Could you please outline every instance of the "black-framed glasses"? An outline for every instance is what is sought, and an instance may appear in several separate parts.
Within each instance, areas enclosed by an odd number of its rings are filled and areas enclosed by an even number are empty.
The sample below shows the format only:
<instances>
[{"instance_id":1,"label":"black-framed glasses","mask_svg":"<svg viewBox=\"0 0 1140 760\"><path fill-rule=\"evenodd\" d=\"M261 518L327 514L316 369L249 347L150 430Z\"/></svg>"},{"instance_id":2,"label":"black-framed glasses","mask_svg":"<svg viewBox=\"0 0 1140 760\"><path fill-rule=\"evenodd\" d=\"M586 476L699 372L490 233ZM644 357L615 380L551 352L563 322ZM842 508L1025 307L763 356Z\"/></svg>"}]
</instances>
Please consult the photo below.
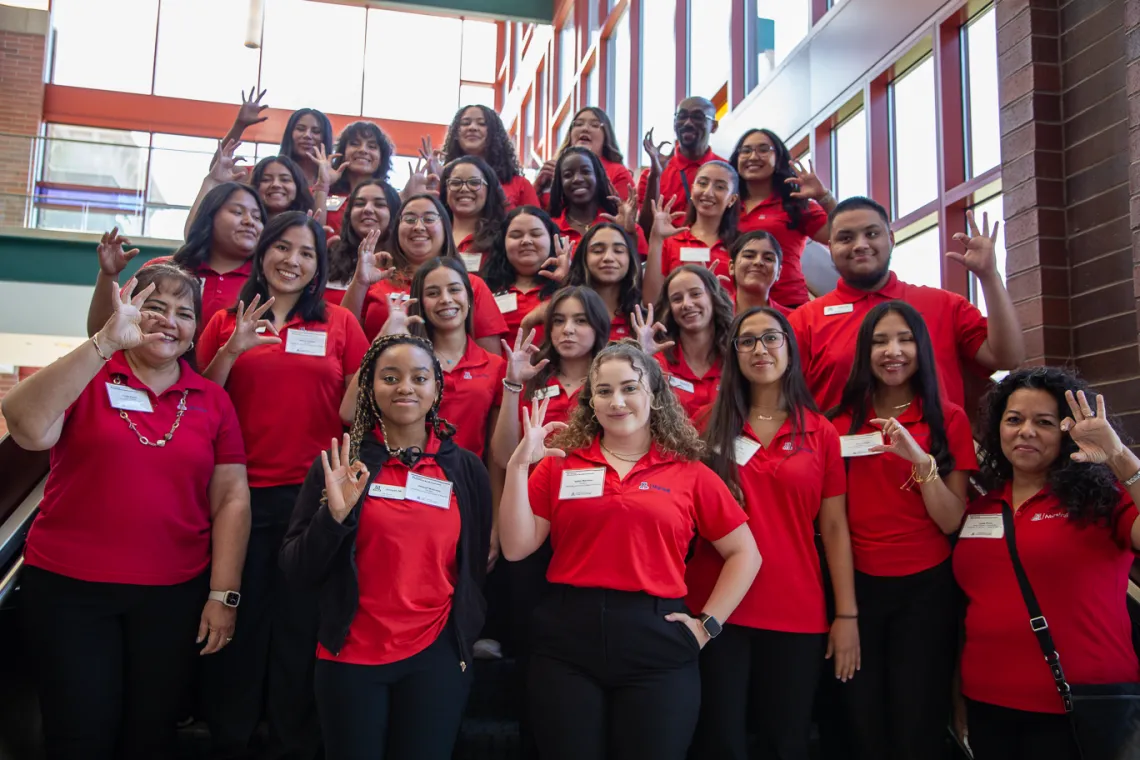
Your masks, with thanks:
<instances>
[{"instance_id":1,"label":"black-framed glasses","mask_svg":"<svg viewBox=\"0 0 1140 760\"><path fill-rule=\"evenodd\" d=\"M414 226L421 221L425 225L429 225L434 224L440 221L440 215L436 213L427 213L420 216L408 213L400 216L400 222L408 226Z\"/></svg>"},{"instance_id":2,"label":"black-framed glasses","mask_svg":"<svg viewBox=\"0 0 1140 760\"><path fill-rule=\"evenodd\" d=\"M705 112L700 110L694 111L689 111L679 110L674 115L675 122L680 123L687 121L692 121L698 123L702 123L711 122L715 118L710 116Z\"/></svg>"},{"instance_id":3,"label":"black-framed glasses","mask_svg":"<svg viewBox=\"0 0 1140 760\"><path fill-rule=\"evenodd\" d=\"M732 344L738 353L754 353L758 344L762 343L766 351L777 349L785 345L786 339L785 333L781 332L768 332L758 336L743 336L733 339Z\"/></svg>"},{"instance_id":4,"label":"black-framed glasses","mask_svg":"<svg viewBox=\"0 0 1140 760\"><path fill-rule=\"evenodd\" d=\"M763 157L775 152L774 146L767 144L761 144L754 146L743 146L739 149L738 154L741 158L747 158L754 154Z\"/></svg>"},{"instance_id":5,"label":"black-framed glasses","mask_svg":"<svg viewBox=\"0 0 1140 760\"><path fill-rule=\"evenodd\" d=\"M465 179L461 178L453 177L448 179L446 185L449 190L454 191L458 191L465 187L470 190L477 192L479 188L487 184L483 178L479 177L470 177Z\"/></svg>"}]
</instances>

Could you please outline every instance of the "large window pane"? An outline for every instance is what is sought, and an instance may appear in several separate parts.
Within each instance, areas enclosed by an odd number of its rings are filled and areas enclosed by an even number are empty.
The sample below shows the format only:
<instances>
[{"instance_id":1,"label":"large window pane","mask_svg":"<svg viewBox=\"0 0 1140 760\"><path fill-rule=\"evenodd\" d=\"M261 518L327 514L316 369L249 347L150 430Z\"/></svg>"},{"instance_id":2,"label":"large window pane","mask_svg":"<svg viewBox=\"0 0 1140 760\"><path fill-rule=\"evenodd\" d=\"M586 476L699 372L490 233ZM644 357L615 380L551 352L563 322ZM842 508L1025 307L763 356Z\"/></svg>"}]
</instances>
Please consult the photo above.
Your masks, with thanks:
<instances>
[{"instance_id":1,"label":"large window pane","mask_svg":"<svg viewBox=\"0 0 1140 760\"><path fill-rule=\"evenodd\" d=\"M914 285L923 285L931 287L941 287L941 269L943 254L939 247L938 227L933 227L896 245L892 253L890 268L902 281Z\"/></svg>"},{"instance_id":2,"label":"large window pane","mask_svg":"<svg viewBox=\"0 0 1140 760\"><path fill-rule=\"evenodd\" d=\"M365 12L364 8L296 0L274 0L266 3L261 70L261 86L267 90L265 102L277 108L294 109L309 107L332 113L361 114L361 72L364 67ZM392 79L393 61L406 60L394 55L379 68ZM248 4L238 4L239 12L237 26L244 26L244 16ZM330 44L335 50L335 62L322 53ZM431 59L422 55L422 46L416 58ZM234 81L239 87L246 83Z\"/></svg>"},{"instance_id":3,"label":"large window pane","mask_svg":"<svg viewBox=\"0 0 1140 760\"><path fill-rule=\"evenodd\" d=\"M495 23L467 20L463 20L462 79L493 83L496 77L495 66L496 62L497 30Z\"/></svg>"},{"instance_id":4,"label":"large window pane","mask_svg":"<svg viewBox=\"0 0 1140 760\"><path fill-rule=\"evenodd\" d=\"M495 111L495 96L494 87L490 85L462 84L459 89L459 102L461 106L472 105L484 105Z\"/></svg>"},{"instance_id":5,"label":"large window pane","mask_svg":"<svg viewBox=\"0 0 1140 760\"><path fill-rule=\"evenodd\" d=\"M369 116L444 124L450 123L459 105L460 53L461 21L456 18L446 18L394 11L368 10L368 48L365 58L365 84L364 113ZM392 64L399 61L415 61L414 74L396 76ZM425 40L431 40L430 55L424 55Z\"/></svg>"},{"instance_id":6,"label":"large window pane","mask_svg":"<svg viewBox=\"0 0 1140 760\"><path fill-rule=\"evenodd\" d=\"M611 81L608 89L610 100L607 109L613 125L618 146L624 156L629 156L628 138L630 121L631 75L631 59L630 14L626 10L616 25L608 46L610 55L608 65Z\"/></svg>"},{"instance_id":7,"label":"large window pane","mask_svg":"<svg viewBox=\"0 0 1140 760\"><path fill-rule=\"evenodd\" d=\"M173 97L240 104L242 92L256 85L258 79L259 51L244 47L245 23L218 23L218 19L232 17L234 8L233 0L163 0L159 20L155 83L155 94ZM209 48L208 54L202 47L207 40Z\"/></svg>"},{"instance_id":8,"label":"large window pane","mask_svg":"<svg viewBox=\"0 0 1140 760\"><path fill-rule=\"evenodd\" d=\"M61 85L139 93L151 93L158 0L107 0L103 2L88 0L55 0L52 4L52 22L54 37L52 81Z\"/></svg>"},{"instance_id":9,"label":"large window pane","mask_svg":"<svg viewBox=\"0 0 1140 760\"><path fill-rule=\"evenodd\" d=\"M1000 138L997 51L995 12L992 7L984 13L974 18L965 29L968 91L969 177L977 176L1000 163Z\"/></svg>"},{"instance_id":10,"label":"large window pane","mask_svg":"<svg viewBox=\"0 0 1140 760\"><path fill-rule=\"evenodd\" d=\"M701 0L701 2L690 4L689 33L689 94L711 99L727 81L730 67L730 47L728 43L731 20L732 0ZM658 41L653 38L653 45Z\"/></svg>"},{"instance_id":11,"label":"large window pane","mask_svg":"<svg viewBox=\"0 0 1140 760\"><path fill-rule=\"evenodd\" d=\"M559 102L565 99L572 91L578 62L575 27L571 17L558 32L559 61L558 94Z\"/></svg>"},{"instance_id":12,"label":"large window pane","mask_svg":"<svg viewBox=\"0 0 1140 760\"><path fill-rule=\"evenodd\" d=\"M601 107L600 100L599 77L598 65L595 65L587 75L586 84L587 84L586 105Z\"/></svg>"},{"instance_id":13,"label":"large window pane","mask_svg":"<svg viewBox=\"0 0 1140 760\"><path fill-rule=\"evenodd\" d=\"M984 215L988 215L990 229L1003 218L1003 197L999 194L979 204L972 209L979 231L983 228ZM1000 226L995 243L995 252L999 274L1004 283L1006 280L1006 250L1004 238L1004 223ZM972 299L984 315L989 313L977 278L970 274ZM961 244L955 242L953 250L962 251Z\"/></svg>"},{"instance_id":14,"label":"large window pane","mask_svg":"<svg viewBox=\"0 0 1140 760\"><path fill-rule=\"evenodd\" d=\"M148 133L48 124L47 129L47 143L41 175L42 181L55 184L116 189L141 193L145 186L149 139Z\"/></svg>"},{"instance_id":15,"label":"large window pane","mask_svg":"<svg viewBox=\"0 0 1140 760\"><path fill-rule=\"evenodd\" d=\"M757 29L758 81L780 64L808 33L811 27L811 0L757 0L758 25Z\"/></svg>"},{"instance_id":16,"label":"large window pane","mask_svg":"<svg viewBox=\"0 0 1140 760\"><path fill-rule=\"evenodd\" d=\"M147 195L147 203L190 207L199 191L203 178L209 171L211 158L217 147L217 141L212 139L154 133L150 163L150 179Z\"/></svg>"},{"instance_id":17,"label":"large window pane","mask_svg":"<svg viewBox=\"0 0 1140 760\"><path fill-rule=\"evenodd\" d=\"M674 141L673 118L677 103L675 88L676 44L675 29L675 0L655 0L653 5L654 13L642 13L641 46L642 55L641 70L641 108L639 132L643 134L653 129L656 142ZM648 155L642 150L641 165L648 165Z\"/></svg>"},{"instance_id":18,"label":"large window pane","mask_svg":"<svg viewBox=\"0 0 1140 760\"><path fill-rule=\"evenodd\" d=\"M835 194L837 198L842 199L854 196L865 196L868 191L867 160L867 140L865 112L860 110L836 129L834 135L836 177L835 178Z\"/></svg>"},{"instance_id":19,"label":"large window pane","mask_svg":"<svg viewBox=\"0 0 1140 760\"><path fill-rule=\"evenodd\" d=\"M928 57L891 84L891 103L893 114L893 126L892 130L896 216L902 217L937 198L937 157L934 68L933 57Z\"/></svg>"}]
</instances>

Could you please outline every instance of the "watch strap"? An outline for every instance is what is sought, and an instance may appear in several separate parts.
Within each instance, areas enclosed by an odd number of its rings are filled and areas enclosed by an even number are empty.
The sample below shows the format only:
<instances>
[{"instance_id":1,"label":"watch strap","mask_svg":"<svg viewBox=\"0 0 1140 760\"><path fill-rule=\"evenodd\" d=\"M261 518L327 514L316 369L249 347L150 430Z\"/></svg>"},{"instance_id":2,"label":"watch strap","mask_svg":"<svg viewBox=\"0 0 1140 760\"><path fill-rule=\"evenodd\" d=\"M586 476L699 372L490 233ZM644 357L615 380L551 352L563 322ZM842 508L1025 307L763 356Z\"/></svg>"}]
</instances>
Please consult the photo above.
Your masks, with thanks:
<instances>
[{"instance_id":1,"label":"watch strap","mask_svg":"<svg viewBox=\"0 0 1140 760\"><path fill-rule=\"evenodd\" d=\"M239 606L241 596L239 592L230 590L220 591L211 590L208 595L208 600L219 602L226 606L235 608Z\"/></svg>"}]
</instances>

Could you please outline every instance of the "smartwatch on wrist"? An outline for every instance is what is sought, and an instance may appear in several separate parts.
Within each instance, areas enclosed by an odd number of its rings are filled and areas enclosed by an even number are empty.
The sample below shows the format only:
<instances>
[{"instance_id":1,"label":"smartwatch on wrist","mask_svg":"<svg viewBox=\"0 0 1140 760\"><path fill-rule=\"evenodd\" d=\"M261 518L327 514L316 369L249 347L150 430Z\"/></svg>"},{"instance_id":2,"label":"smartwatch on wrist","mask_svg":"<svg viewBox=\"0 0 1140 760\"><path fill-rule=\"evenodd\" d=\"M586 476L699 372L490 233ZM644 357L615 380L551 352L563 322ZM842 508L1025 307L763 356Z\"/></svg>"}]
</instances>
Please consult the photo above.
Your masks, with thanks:
<instances>
[{"instance_id":1,"label":"smartwatch on wrist","mask_svg":"<svg viewBox=\"0 0 1140 760\"><path fill-rule=\"evenodd\" d=\"M711 639L715 639L722 631L722 626L716 618L706 613L699 616L701 624L705 631Z\"/></svg>"},{"instance_id":2,"label":"smartwatch on wrist","mask_svg":"<svg viewBox=\"0 0 1140 760\"><path fill-rule=\"evenodd\" d=\"M230 590L226 591L217 591L211 590L208 596L208 600L221 602L224 606L232 608L237 608L240 602L241 596L239 592Z\"/></svg>"}]
</instances>

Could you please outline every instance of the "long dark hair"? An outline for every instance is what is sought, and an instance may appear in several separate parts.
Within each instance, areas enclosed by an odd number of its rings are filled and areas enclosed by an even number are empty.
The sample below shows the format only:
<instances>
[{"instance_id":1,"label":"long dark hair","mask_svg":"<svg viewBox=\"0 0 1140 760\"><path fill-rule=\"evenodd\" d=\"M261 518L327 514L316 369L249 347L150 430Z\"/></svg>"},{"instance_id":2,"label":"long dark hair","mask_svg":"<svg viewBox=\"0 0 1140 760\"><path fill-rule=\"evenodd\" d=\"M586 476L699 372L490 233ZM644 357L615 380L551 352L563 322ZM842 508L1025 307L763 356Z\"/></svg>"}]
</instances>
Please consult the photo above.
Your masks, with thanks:
<instances>
[{"instance_id":1,"label":"long dark hair","mask_svg":"<svg viewBox=\"0 0 1140 760\"><path fill-rule=\"evenodd\" d=\"M734 334L732 330L734 306L730 298L715 276L706 267L686 264L675 269L665 278L660 295L654 307L656 319L664 325L668 338L675 342L674 346L663 350L669 363L676 363L680 345L680 328L672 312L669 291L672 281L683 272L695 275L701 282L707 294L712 307L712 319L713 339L711 347L712 355L706 357L710 362L717 363L723 357L728 355L731 341Z\"/></svg>"},{"instance_id":2,"label":"long dark hair","mask_svg":"<svg viewBox=\"0 0 1140 760\"><path fill-rule=\"evenodd\" d=\"M613 230L620 234L627 248L628 260L627 271L620 284L621 299L619 305L619 314L627 317L642 301L641 284L641 268L636 246L622 227L610 222L603 222L591 227L582 238L576 247L570 266L568 280L568 285L579 285L594 289L586 262L590 244L595 236L602 230Z\"/></svg>"},{"instance_id":3,"label":"long dark hair","mask_svg":"<svg viewBox=\"0 0 1140 760\"><path fill-rule=\"evenodd\" d=\"M387 228L383 230L377 245L377 251L384 250L394 238L398 222L397 216L401 204L399 193L386 181L375 179L368 179L358 185L349 195L344 204L344 214L339 239L329 247L329 281L347 283L354 275L360 245L364 237L357 232L351 222L352 210L357 198L364 188L374 186L382 188L389 211L389 220Z\"/></svg>"},{"instance_id":4,"label":"long dark hair","mask_svg":"<svg viewBox=\"0 0 1140 760\"><path fill-rule=\"evenodd\" d=\"M930 454L935 457L940 475L944 477L954 470L955 463L948 444L934 352L928 329L923 318L916 309L903 301L893 300L875 306L868 312L860 326L854 351L855 361L838 405L826 414L831 420L843 413L851 414L851 424L848 434L854 434L866 422L868 413L873 409L873 395L878 382L872 371L871 356L876 325L889 313L896 313L905 321L913 336L916 347L917 368L909 382L915 397L921 401L923 418L930 430Z\"/></svg>"},{"instance_id":5,"label":"long dark hair","mask_svg":"<svg viewBox=\"0 0 1140 760\"><path fill-rule=\"evenodd\" d=\"M423 294L427 276L432 272L440 268L449 268L457 273L465 289L468 303L468 312L465 319L465 330L468 336L474 336L473 319L475 306L473 290L465 266L459 260L446 258L433 258L418 268L413 278L409 296L417 301L409 307L408 312L410 316L420 316L423 320L422 324L413 324L410 329L411 333L435 341L435 328L424 309Z\"/></svg>"},{"instance_id":6,"label":"long dark hair","mask_svg":"<svg viewBox=\"0 0 1140 760\"><path fill-rule=\"evenodd\" d=\"M508 184L516 177L524 175L518 161L514 145L498 114L494 110L482 105L468 105L460 107L448 128L442 149L446 163L465 155L458 136L463 115L469 108L477 108L482 111L487 130L486 147L482 157L493 170L502 185Z\"/></svg>"},{"instance_id":7,"label":"long dark hair","mask_svg":"<svg viewBox=\"0 0 1140 760\"><path fill-rule=\"evenodd\" d=\"M320 224L304 213L296 211L288 211L275 216L265 228L253 256L251 274L241 290L238 299L248 306L255 295L259 295L261 305L271 297L263 270L264 255L273 244L280 240L286 231L295 227L307 227L313 235L315 252L317 256L317 269L309 286L304 288L297 302L287 315L286 321L296 316L307 322L324 322L328 318L323 297L328 277L328 257L325 234ZM268 311L263 318L273 321L273 311ZM236 313L237 303L229 308L229 313Z\"/></svg>"},{"instance_id":8,"label":"long dark hair","mask_svg":"<svg viewBox=\"0 0 1140 760\"><path fill-rule=\"evenodd\" d=\"M483 272L484 281L493 293L504 291L516 282L518 275L506 253L506 240L511 224L519 215L529 215L538 219L549 235L550 245L547 258L555 257L554 244L560 232L547 213L535 206L525 205L513 209L508 213L495 240ZM548 299L559 287L559 283L546 278L540 278L543 282L539 290L541 300Z\"/></svg>"},{"instance_id":9,"label":"long dark hair","mask_svg":"<svg viewBox=\"0 0 1140 760\"><path fill-rule=\"evenodd\" d=\"M486 197L485 204L478 220L471 251L483 253L490 251L506 217L505 195L496 174L482 158L475 156L464 156L447 163L444 167L440 183L440 190L449 218L453 219L454 215L447 199L448 193L447 183L458 165L467 164L474 166L483 177L486 183Z\"/></svg>"},{"instance_id":10,"label":"long dark hair","mask_svg":"<svg viewBox=\"0 0 1140 760\"><path fill-rule=\"evenodd\" d=\"M570 122L570 126L559 150L560 154L570 146L570 135L573 129L573 122L586 112L592 113L599 121L602 127L604 138L601 154L606 160L616 163L624 163L624 158L617 143L612 123L605 111L600 108L592 106L586 106L576 112Z\"/></svg>"},{"instance_id":11,"label":"long dark hair","mask_svg":"<svg viewBox=\"0 0 1140 760\"><path fill-rule=\"evenodd\" d=\"M314 210L315 200L309 189L308 181L299 165L290 156L282 155L267 157L257 163L253 171L250 183L260 195L260 185L264 174L269 165L273 163L278 163L285 167L292 176L296 191L294 199L286 211L299 211L306 212Z\"/></svg>"},{"instance_id":12,"label":"long dark hair","mask_svg":"<svg viewBox=\"0 0 1140 760\"><path fill-rule=\"evenodd\" d=\"M762 128L748 130L738 140L729 160L732 167L739 173L740 161L740 149L748 138L760 132L769 138L774 148L774 168L771 180L772 192L781 198L782 206L788 217L787 226L789 230L800 230L804 214L809 206L806 199L796 198L791 195L796 189L793 184L785 181L796 176L792 168L790 152L781 138L769 129ZM739 182L741 201L749 200L747 182Z\"/></svg>"},{"instance_id":13,"label":"long dark hair","mask_svg":"<svg viewBox=\"0 0 1140 760\"><path fill-rule=\"evenodd\" d=\"M316 109L308 108L302 108L291 114L284 131L279 150L280 154L293 158L296 150L294 143L293 134L297 122L306 115L312 115L318 122L321 128L321 140L327 156L333 154L333 131L330 120L324 113Z\"/></svg>"},{"instance_id":14,"label":"long dark hair","mask_svg":"<svg viewBox=\"0 0 1140 760\"><path fill-rule=\"evenodd\" d=\"M544 320L544 334L543 341L532 362L536 365L546 358L550 362L538 372L525 386L523 399L530 399L534 392L546 386L550 378L556 375L561 369L561 358L552 342L553 322L557 308L564 300L577 299L582 305L588 322L595 333L594 343L591 349L591 358L595 357L609 343L610 317L603 302L596 292L585 286L568 286L557 291L550 300Z\"/></svg>"},{"instance_id":15,"label":"long dark hair","mask_svg":"<svg viewBox=\"0 0 1140 760\"><path fill-rule=\"evenodd\" d=\"M336 143L335 153L343 154L341 158L337 159L333 168L338 168L347 159L343 155L351 139L358 137L366 139L370 138L376 141L379 147L379 161L378 166L371 178L387 181L392 165L392 157L394 153L394 146L380 127L372 122L361 120L349 124L341 133ZM342 175L340 179L331 186L329 193L333 195L346 195L352 190L347 173Z\"/></svg>"},{"instance_id":16,"label":"long dark hair","mask_svg":"<svg viewBox=\"0 0 1140 760\"><path fill-rule=\"evenodd\" d=\"M740 435L748 418L751 403L750 384L743 374L738 354L734 349L724 352L724 361L719 390L714 404L705 438L707 444L706 463L727 484L739 500L743 501L737 464L733 455L735 438ZM800 354L793 329L785 316L775 309L764 307L756 307L736 316L730 327L730 340L737 337L744 321L758 314L764 314L776 321L784 334L788 357L788 362L781 380L781 392L789 413L793 447L789 457L802 448L807 412L818 412L803 375Z\"/></svg>"},{"instance_id":17,"label":"long dark hair","mask_svg":"<svg viewBox=\"0 0 1140 760\"><path fill-rule=\"evenodd\" d=\"M997 489L1013 478L1013 468L1001 449L1001 427L1010 395L1021 389L1041 390L1049 394L1057 404L1058 423L1069 414L1065 391L1085 391L1094 409L1096 404L1095 395L1086 382L1073 372L1059 367L1036 367L1015 370L990 390L981 404L981 417L978 428L982 438L979 456L981 482L989 489ZM1079 449L1069 435L1062 433L1060 450L1048 473L1048 487L1066 507L1069 519L1083 525L1093 524L1109 528L1121 497L1117 479L1107 465L1074 462L1070 455ZM1119 426L1111 415L1109 420L1127 446L1130 442L1121 434Z\"/></svg>"},{"instance_id":18,"label":"long dark hair","mask_svg":"<svg viewBox=\"0 0 1140 760\"><path fill-rule=\"evenodd\" d=\"M172 256L173 262L194 273L209 261L215 217L224 206L232 194L238 191L249 193L256 202L263 224L269 215L255 188L245 184L236 182L226 182L217 186L206 194L190 227L184 243Z\"/></svg>"},{"instance_id":19,"label":"long dark hair","mask_svg":"<svg viewBox=\"0 0 1140 760\"><path fill-rule=\"evenodd\" d=\"M403 215L405 208L414 201L421 200L428 200L433 204L435 212L440 215L440 220L443 230L443 242L441 251L437 255L444 258L459 259L453 238L452 226L447 211L439 197L430 193L421 193L406 198L398 209L396 225L390 239L389 251L398 270L404 270L411 266L407 256L402 249L399 239L399 217Z\"/></svg>"},{"instance_id":20,"label":"long dark hair","mask_svg":"<svg viewBox=\"0 0 1140 760\"><path fill-rule=\"evenodd\" d=\"M580 146L570 146L560 153L556 163L554 177L550 192L550 215L555 218L561 216L569 205L563 189L562 169L565 159L571 155L582 155L591 163L595 176L595 189L593 202L597 205L598 211L616 215L619 210L618 205L611 197L610 185L604 166L596 155L588 149Z\"/></svg>"},{"instance_id":21,"label":"long dark hair","mask_svg":"<svg viewBox=\"0 0 1140 760\"><path fill-rule=\"evenodd\" d=\"M202 328L202 290L198 278L191 272L172 262L161 262L140 269L135 276L137 282L134 293L139 293L153 283L157 292L166 288L175 297L189 296L192 302L196 328ZM184 359L191 367L197 371L193 342L180 358Z\"/></svg>"},{"instance_id":22,"label":"long dark hair","mask_svg":"<svg viewBox=\"0 0 1140 760\"><path fill-rule=\"evenodd\" d=\"M738 227L742 202L738 197L737 202L728 207L722 215L717 230L717 236L726 247L731 247L739 234ZM705 167L714 166L723 169L730 174L732 185L731 192L739 195L741 187L739 176L733 166L721 160L713 160L702 165L701 172ZM696 219L696 204L690 196L688 204L685 225L692 226Z\"/></svg>"}]
</instances>

